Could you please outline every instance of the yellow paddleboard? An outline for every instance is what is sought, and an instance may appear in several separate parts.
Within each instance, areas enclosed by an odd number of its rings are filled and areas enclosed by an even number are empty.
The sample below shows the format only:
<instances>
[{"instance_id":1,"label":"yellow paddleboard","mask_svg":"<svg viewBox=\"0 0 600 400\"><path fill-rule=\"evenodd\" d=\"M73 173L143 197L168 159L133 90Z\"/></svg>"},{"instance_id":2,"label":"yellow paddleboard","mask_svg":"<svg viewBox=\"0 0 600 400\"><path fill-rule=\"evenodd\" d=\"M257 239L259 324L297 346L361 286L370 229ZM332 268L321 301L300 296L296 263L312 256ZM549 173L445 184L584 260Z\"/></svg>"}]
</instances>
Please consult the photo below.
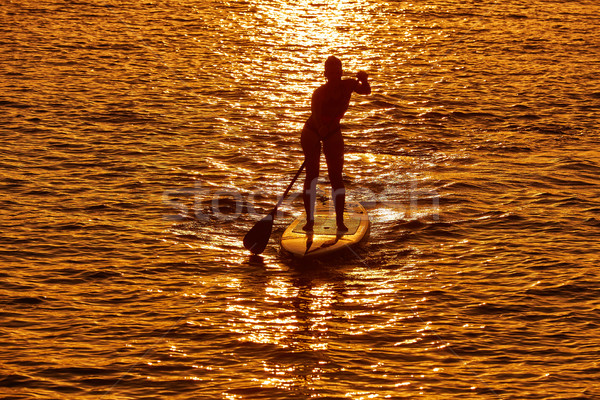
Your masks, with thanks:
<instances>
[{"instance_id":1,"label":"yellow paddleboard","mask_svg":"<svg viewBox=\"0 0 600 400\"><path fill-rule=\"evenodd\" d=\"M348 232L338 232L335 220L335 211L329 204L317 205L315 212L315 224L312 232L306 232L302 228L306 223L306 216L299 217L290 224L281 237L281 245L284 250L298 258L317 257L325 256L348 248L357 244L368 237L370 224L367 212L361 204L356 202L347 202L344 214L344 223L348 228Z\"/></svg>"}]
</instances>

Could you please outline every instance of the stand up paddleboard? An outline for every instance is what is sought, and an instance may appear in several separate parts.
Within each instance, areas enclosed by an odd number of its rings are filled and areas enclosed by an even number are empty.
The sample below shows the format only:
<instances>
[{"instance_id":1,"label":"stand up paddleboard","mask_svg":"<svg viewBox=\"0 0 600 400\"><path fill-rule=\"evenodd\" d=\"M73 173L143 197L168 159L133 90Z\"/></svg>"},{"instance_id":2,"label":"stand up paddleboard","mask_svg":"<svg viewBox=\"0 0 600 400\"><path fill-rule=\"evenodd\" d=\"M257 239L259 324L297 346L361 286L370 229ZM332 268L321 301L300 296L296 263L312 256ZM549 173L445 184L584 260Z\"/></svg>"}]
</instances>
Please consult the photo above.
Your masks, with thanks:
<instances>
[{"instance_id":1,"label":"stand up paddleboard","mask_svg":"<svg viewBox=\"0 0 600 400\"><path fill-rule=\"evenodd\" d=\"M353 246L357 244L368 237L370 224L367 212L361 204L356 202L345 203L344 222L349 230L345 232L338 232L335 217L335 210L327 204L318 204L315 210L315 222L313 231L307 232L302 229L306 222L306 216L299 217L290 224L281 237L281 247L296 258L310 258L330 255Z\"/></svg>"}]
</instances>

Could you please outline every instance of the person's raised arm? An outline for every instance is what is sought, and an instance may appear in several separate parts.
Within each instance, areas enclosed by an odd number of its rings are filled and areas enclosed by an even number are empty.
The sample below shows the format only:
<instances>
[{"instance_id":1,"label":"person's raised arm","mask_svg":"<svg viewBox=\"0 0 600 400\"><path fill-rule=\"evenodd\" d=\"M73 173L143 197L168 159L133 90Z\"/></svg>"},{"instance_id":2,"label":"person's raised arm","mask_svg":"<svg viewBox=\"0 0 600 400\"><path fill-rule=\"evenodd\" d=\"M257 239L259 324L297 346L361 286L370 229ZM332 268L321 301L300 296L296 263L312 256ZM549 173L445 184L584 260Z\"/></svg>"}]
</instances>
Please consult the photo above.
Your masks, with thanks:
<instances>
[{"instance_id":1,"label":"person's raised arm","mask_svg":"<svg viewBox=\"0 0 600 400\"><path fill-rule=\"evenodd\" d=\"M357 94L367 95L371 93L371 89L370 85L368 81L368 75L367 73L363 71L359 71L356 76L357 80L358 78L358 83L354 90Z\"/></svg>"}]
</instances>

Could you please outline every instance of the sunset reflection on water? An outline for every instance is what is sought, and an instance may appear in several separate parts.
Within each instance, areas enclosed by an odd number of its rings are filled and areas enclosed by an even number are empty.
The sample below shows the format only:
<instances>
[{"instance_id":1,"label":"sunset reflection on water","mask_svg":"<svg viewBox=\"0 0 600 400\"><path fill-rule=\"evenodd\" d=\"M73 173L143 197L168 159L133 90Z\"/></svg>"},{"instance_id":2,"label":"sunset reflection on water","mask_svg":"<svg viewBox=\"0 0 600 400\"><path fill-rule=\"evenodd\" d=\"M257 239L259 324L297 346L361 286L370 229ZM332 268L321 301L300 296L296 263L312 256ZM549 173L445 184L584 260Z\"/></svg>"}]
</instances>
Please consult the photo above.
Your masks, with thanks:
<instances>
[{"instance_id":1,"label":"sunset reflection on water","mask_svg":"<svg viewBox=\"0 0 600 400\"><path fill-rule=\"evenodd\" d=\"M351 363L358 363L361 369L370 370L375 375L385 366L381 364L369 364L368 357L361 361L361 356L374 351L373 342L365 339L380 336L389 340L388 335L403 339L394 342L392 348L412 347L424 340L439 351L448 345L437 339L431 341L431 322L423 321L416 310L419 303L428 300L422 297L413 303L406 303L398 291L399 285L409 289L408 283L417 277L411 275L408 269L406 275L364 268L345 271L324 266L308 266L304 265L283 274L266 272L263 287L251 286L262 293L250 293L240 286L240 295L229 299L226 311L229 316L226 329L235 334L239 343L252 343L268 351L275 357L263 362L265 378L260 381L261 386L284 388L307 384L318 387L318 380L328 380L333 369L342 372L346 351L357 356ZM276 354L281 351L293 356L279 359ZM398 309L392 316L388 312L389 308ZM400 386L410 385L409 381Z\"/></svg>"}]
</instances>

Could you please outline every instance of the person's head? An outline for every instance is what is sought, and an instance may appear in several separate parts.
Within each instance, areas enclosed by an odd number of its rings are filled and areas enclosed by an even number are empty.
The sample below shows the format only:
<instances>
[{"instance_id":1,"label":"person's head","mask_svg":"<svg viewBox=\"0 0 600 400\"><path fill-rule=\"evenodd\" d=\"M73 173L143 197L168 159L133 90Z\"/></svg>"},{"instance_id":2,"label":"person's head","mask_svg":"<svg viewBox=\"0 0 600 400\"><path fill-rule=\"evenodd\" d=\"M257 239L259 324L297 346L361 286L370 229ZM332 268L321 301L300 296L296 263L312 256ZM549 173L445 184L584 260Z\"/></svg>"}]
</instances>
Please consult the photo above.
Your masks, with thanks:
<instances>
[{"instance_id":1,"label":"person's head","mask_svg":"<svg viewBox=\"0 0 600 400\"><path fill-rule=\"evenodd\" d=\"M329 56L325 62L325 69L324 76L329 80L340 80L343 74L342 63L338 58L334 56Z\"/></svg>"}]
</instances>

